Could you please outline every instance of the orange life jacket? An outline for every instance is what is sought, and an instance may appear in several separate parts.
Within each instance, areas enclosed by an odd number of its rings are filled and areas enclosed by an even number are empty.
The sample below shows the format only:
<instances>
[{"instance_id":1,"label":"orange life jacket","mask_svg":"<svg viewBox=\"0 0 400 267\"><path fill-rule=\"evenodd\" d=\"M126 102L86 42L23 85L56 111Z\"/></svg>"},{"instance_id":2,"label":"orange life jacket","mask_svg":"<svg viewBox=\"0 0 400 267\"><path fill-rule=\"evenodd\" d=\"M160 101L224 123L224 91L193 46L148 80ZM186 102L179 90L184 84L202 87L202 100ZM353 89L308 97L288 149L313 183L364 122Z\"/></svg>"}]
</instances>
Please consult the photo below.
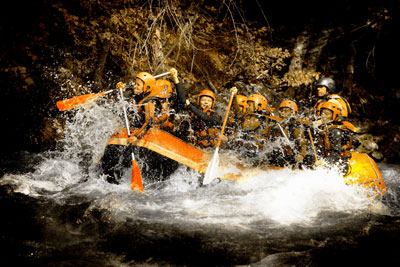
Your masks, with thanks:
<instances>
[{"instance_id":1,"label":"orange life jacket","mask_svg":"<svg viewBox=\"0 0 400 267\"><path fill-rule=\"evenodd\" d=\"M267 138L269 134L269 120L267 115L254 113L252 114L247 114L244 119L242 128L244 135L244 139L251 142L252 144L257 146L258 148L263 149L265 144L267 143Z\"/></svg>"},{"instance_id":2,"label":"orange life jacket","mask_svg":"<svg viewBox=\"0 0 400 267\"><path fill-rule=\"evenodd\" d=\"M192 127L194 131L196 137L196 141L195 141L197 145L203 148L212 147L216 145L219 133L220 133L220 126L212 125L202 120L197 118L195 114L191 112L191 117ZM205 111L202 112L206 112L209 116L216 112L213 110L209 109Z\"/></svg>"},{"instance_id":3,"label":"orange life jacket","mask_svg":"<svg viewBox=\"0 0 400 267\"><path fill-rule=\"evenodd\" d=\"M151 118L153 127L168 131L174 130L173 129L173 125L170 121L170 103L167 98L158 97L153 95L149 95L144 98L138 103L138 113L143 116L146 115L142 111L143 106L149 103L149 102L153 102L155 105L155 109L154 116L155 117Z\"/></svg>"},{"instance_id":4,"label":"orange life jacket","mask_svg":"<svg viewBox=\"0 0 400 267\"><path fill-rule=\"evenodd\" d=\"M261 134L267 134L268 130L268 116L262 114L252 113L254 114L249 114L244 117L243 124L243 128L242 126L243 131L260 133Z\"/></svg>"}]
</instances>

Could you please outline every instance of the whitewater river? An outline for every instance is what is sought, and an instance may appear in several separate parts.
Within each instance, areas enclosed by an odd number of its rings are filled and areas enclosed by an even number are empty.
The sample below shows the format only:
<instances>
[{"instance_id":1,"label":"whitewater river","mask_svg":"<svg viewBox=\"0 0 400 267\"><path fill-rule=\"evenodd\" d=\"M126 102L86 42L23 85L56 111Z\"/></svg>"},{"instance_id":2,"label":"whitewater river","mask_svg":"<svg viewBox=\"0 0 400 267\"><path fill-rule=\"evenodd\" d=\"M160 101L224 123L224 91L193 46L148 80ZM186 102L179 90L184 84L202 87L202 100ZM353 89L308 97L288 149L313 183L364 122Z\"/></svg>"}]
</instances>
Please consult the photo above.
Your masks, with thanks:
<instances>
[{"instance_id":1,"label":"whitewater river","mask_svg":"<svg viewBox=\"0 0 400 267\"><path fill-rule=\"evenodd\" d=\"M123 122L115 118L120 117L120 109L105 103L69 113L64 137L58 150L35 154L21 152L2 163L2 175L0 179L1 237L2 266L110 266L232 266L236 265L265 266L321 266L391 264L400 262L400 181L400 166L379 164L388 190L382 199L368 198L366 192L359 188L346 185L336 173L323 170L310 171L270 170L266 171L256 170L246 173L250 179L242 183L227 181L216 182L204 187L199 186L199 174L182 166L177 169L168 180L156 182L145 181L145 194L129 190L130 172L128 167L120 185L107 183L98 166L108 138L114 130L123 127Z\"/></svg>"}]
</instances>

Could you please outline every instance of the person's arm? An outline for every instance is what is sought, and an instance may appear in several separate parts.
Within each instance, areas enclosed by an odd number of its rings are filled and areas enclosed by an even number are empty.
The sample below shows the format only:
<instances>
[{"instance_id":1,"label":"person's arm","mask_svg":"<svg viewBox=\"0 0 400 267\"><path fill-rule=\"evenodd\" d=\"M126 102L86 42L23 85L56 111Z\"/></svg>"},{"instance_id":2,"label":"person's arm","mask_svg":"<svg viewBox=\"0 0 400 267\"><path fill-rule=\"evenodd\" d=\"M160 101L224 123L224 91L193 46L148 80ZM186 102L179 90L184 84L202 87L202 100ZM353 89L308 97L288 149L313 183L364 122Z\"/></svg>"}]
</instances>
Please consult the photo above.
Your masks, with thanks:
<instances>
[{"instance_id":1,"label":"person's arm","mask_svg":"<svg viewBox=\"0 0 400 267\"><path fill-rule=\"evenodd\" d=\"M216 125L221 125L222 123L222 119L220 115L215 112L211 112L211 114L209 115L205 112L204 112L199 108L196 106L192 104L189 104L188 107L192 112L202 120L208 122L212 123Z\"/></svg>"},{"instance_id":2,"label":"person's arm","mask_svg":"<svg viewBox=\"0 0 400 267\"><path fill-rule=\"evenodd\" d=\"M186 104L186 97L183 89L178 78L178 73L176 69L175 68L171 68L170 71L169 71L172 76L172 79L175 85L176 90L178 98L179 108L181 108L185 106Z\"/></svg>"},{"instance_id":3,"label":"person's arm","mask_svg":"<svg viewBox=\"0 0 400 267\"><path fill-rule=\"evenodd\" d=\"M178 98L178 99L180 106L185 106L186 104L186 97L183 89L180 83L176 83L178 84L175 84L177 94Z\"/></svg>"}]
</instances>

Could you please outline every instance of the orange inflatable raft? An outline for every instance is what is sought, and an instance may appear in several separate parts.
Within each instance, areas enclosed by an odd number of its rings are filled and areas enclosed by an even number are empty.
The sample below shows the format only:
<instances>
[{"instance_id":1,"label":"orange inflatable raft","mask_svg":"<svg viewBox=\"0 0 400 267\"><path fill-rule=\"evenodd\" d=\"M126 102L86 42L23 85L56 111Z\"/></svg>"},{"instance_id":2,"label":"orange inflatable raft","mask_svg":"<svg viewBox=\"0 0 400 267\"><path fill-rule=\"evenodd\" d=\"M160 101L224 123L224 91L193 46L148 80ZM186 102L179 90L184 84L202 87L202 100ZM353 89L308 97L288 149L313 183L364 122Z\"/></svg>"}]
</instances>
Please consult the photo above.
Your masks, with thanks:
<instances>
[{"instance_id":1,"label":"orange inflatable raft","mask_svg":"<svg viewBox=\"0 0 400 267\"><path fill-rule=\"evenodd\" d=\"M205 151L185 142L169 133L155 128L150 128L143 137L135 142L128 136L126 129L122 128L112 135L107 145L129 145L131 144L148 149L191 168L201 173L205 173L208 165L213 155L213 151ZM350 185L360 185L376 192L376 197L380 197L384 195L386 191L386 187L381 173L377 165L373 159L364 153L352 152L352 156L349 163L349 172L343 177L345 182ZM236 175L225 175L220 179L227 180L240 180L240 176ZM223 160L221 160L220 168L224 167ZM267 168L276 168L278 167L270 166ZM133 134L136 130L132 129Z\"/></svg>"}]
</instances>

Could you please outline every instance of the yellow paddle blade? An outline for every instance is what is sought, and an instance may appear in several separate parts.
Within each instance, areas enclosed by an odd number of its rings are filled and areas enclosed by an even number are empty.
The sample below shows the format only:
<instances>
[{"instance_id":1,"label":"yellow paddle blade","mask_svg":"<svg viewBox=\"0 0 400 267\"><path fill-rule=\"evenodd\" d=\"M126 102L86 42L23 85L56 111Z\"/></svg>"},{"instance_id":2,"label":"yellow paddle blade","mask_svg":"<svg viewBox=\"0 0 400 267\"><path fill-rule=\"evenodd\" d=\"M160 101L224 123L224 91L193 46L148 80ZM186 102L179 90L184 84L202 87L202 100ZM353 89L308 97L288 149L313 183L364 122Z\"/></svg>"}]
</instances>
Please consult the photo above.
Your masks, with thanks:
<instances>
[{"instance_id":1,"label":"yellow paddle blade","mask_svg":"<svg viewBox=\"0 0 400 267\"><path fill-rule=\"evenodd\" d=\"M105 92L100 92L102 93L92 93L84 95L74 97L69 99L58 101L56 104L58 109L61 111L69 110L74 108L91 100L93 100L105 94Z\"/></svg>"},{"instance_id":2,"label":"yellow paddle blade","mask_svg":"<svg viewBox=\"0 0 400 267\"><path fill-rule=\"evenodd\" d=\"M140 169L135 160L132 160L132 165L131 184L131 190L138 190L142 192L144 192L143 184L141 174Z\"/></svg>"}]
</instances>

